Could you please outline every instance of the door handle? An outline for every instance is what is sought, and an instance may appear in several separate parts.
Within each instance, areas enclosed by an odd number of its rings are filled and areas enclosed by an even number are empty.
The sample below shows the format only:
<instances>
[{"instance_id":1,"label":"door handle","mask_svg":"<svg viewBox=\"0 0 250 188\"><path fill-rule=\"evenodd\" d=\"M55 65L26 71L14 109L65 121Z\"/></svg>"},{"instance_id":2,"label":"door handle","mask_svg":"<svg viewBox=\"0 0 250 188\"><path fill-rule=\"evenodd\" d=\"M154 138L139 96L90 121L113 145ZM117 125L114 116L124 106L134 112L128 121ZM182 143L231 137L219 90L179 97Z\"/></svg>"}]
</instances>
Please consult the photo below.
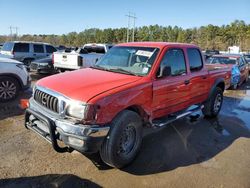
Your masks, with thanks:
<instances>
[{"instance_id":1,"label":"door handle","mask_svg":"<svg viewBox=\"0 0 250 188\"><path fill-rule=\"evenodd\" d=\"M190 82L190 80L185 80L184 83L186 85L188 85Z\"/></svg>"},{"instance_id":2,"label":"door handle","mask_svg":"<svg viewBox=\"0 0 250 188\"><path fill-rule=\"evenodd\" d=\"M202 79L206 79L208 77L206 76L201 76Z\"/></svg>"}]
</instances>

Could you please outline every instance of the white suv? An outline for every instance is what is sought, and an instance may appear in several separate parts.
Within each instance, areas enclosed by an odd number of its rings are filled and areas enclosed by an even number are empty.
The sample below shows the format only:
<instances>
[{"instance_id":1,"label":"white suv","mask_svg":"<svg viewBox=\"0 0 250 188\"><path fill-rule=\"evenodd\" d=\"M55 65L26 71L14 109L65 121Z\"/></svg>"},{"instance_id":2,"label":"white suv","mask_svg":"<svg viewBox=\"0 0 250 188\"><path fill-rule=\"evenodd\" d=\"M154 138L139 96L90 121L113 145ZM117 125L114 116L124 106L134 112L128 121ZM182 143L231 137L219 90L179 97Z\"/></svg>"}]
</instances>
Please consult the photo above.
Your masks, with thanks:
<instances>
[{"instance_id":1,"label":"white suv","mask_svg":"<svg viewBox=\"0 0 250 188\"><path fill-rule=\"evenodd\" d=\"M29 88L31 79L23 63L20 62L12 59L4 58L0 56L0 102L6 102L15 99L20 91L24 90L28 88Z\"/></svg>"},{"instance_id":2,"label":"white suv","mask_svg":"<svg viewBox=\"0 0 250 188\"><path fill-rule=\"evenodd\" d=\"M51 45L52 44L37 42L36 42L16 41L11 41L13 42L5 42L0 53L6 55L11 56L11 58L15 59L22 62L28 67L30 66L31 61L35 60L36 59L43 58L47 56L50 56L53 52L57 51L56 48Z\"/></svg>"}]
</instances>

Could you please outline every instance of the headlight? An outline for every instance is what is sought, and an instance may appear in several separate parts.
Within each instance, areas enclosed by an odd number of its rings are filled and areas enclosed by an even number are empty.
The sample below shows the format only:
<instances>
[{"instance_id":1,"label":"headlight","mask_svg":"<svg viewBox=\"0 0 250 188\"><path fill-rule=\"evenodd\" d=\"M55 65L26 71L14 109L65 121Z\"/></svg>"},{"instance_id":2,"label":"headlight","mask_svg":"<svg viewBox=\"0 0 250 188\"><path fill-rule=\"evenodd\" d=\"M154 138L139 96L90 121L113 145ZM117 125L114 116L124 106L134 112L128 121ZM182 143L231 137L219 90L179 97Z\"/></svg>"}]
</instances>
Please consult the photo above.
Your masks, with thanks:
<instances>
[{"instance_id":1,"label":"headlight","mask_svg":"<svg viewBox=\"0 0 250 188\"><path fill-rule=\"evenodd\" d=\"M77 103L70 103L66 110L66 115L80 119L84 119L85 112L86 108L86 105Z\"/></svg>"}]
</instances>

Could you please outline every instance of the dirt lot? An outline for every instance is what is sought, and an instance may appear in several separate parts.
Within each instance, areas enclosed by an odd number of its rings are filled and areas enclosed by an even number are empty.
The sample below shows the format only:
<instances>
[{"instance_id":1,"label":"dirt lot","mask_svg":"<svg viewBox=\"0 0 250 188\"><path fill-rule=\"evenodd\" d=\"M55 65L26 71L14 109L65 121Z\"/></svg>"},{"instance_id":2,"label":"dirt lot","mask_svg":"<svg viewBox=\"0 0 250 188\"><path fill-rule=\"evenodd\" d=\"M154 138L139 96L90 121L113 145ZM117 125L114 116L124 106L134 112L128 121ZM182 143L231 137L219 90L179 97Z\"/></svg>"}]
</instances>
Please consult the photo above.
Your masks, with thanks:
<instances>
[{"instance_id":1,"label":"dirt lot","mask_svg":"<svg viewBox=\"0 0 250 188\"><path fill-rule=\"evenodd\" d=\"M55 152L52 148L51 145L32 132L24 128L24 119L23 112L18 106L18 100L0 106L0 187L95 187L228 187L250 187L250 81L236 91L226 91L223 106L220 116L216 119L204 119L203 115L196 120L186 118L178 121L164 128L151 130L146 129L142 147L139 155L131 165L121 170L113 169L108 167L101 162L98 156L85 156L77 152L60 154ZM31 92L29 91L24 93L21 97L30 98ZM34 80L39 79L39 76L33 75Z\"/></svg>"}]
</instances>

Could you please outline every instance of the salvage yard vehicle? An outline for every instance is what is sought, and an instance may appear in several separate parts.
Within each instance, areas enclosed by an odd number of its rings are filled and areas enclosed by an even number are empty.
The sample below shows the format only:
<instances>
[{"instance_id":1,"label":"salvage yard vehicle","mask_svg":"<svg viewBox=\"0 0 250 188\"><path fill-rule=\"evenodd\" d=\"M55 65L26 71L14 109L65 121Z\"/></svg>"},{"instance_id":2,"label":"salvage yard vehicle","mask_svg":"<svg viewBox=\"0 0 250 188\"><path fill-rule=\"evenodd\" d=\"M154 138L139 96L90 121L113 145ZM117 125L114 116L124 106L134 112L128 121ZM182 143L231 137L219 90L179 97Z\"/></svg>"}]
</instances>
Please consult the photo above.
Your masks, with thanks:
<instances>
[{"instance_id":1,"label":"salvage yard vehicle","mask_svg":"<svg viewBox=\"0 0 250 188\"><path fill-rule=\"evenodd\" d=\"M86 68L92 66L112 47L112 45L104 44L87 44L82 47L84 48L80 48L76 51L72 51L71 53L63 52L57 52L53 54L53 58L54 64L55 69L59 71L59 72L63 72L66 70L76 70L82 68Z\"/></svg>"},{"instance_id":2,"label":"salvage yard vehicle","mask_svg":"<svg viewBox=\"0 0 250 188\"><path fill-rule=\"evenodd\" d=\"M40 74L41 73L45 74L48 73L55 73L54 68L52 60L52 55L49 56L45 58L35 60L31 62L30 67L31 71L35 71Z\"/></svg>"},{"instance_id":3,"label":"salvage yard vehicle","mask_svg":"<svg viewBox=\"0 0 250 188\"><path fill-rule=\"evenodd\" d=\"M215 117L219 114L223 101L223 92L230 84L230 70L225 68L207 70L200 50L196 45L176 43L154 42L137 42L121 44L111 48L93 67L55 75L39 80L34 88L33 96L29 101L29 106L26 110L25 119L25 126L47 140L57 152L66 152L76 150L82 153L92 153L99 152L103 161L112 167L121 168L131 163L139 151L142 140L142 133L144 125L155 127L163 127L176 120L201 110L206 117ZM63 142L65 146L59 145L59 142Z\"/></svg>"},{"instance_id":4,"label":"salvage yard vehicle","mask_svg":"<svg viewBox=\"0 0 250 188\"><path fill-rule=\"evenodd\" d=\"M24 65L20 62L12 59L4 58L0 57L0 102L6 102L15 99L18 95L19 92L28 88L29 88L31 80L29 75Z\"/></svg>"},{"instance_id":5,"label":"salvage yard vehicle","mask_svg":"<svg viewBox=\"0 0 250 188\"><path fill-rule=\"evenodd\" d=\"M250 54L244 54L244 57L248 64L249 74L250 72Z\"/></svg>"},{"instance_id":6,"label":"salvage yard vehicle","mask_svg":"<svg viewBox=\"0 0 250 188\"><path fill-rule=\"evenodd\" d=\"M50 55L54 52L57 51L56 48L51 45L52 44L38 42L18 41L11 41L13 42L8 42L4 43L3 47L1 51L2 54L11 56L11 58L23 62L29 70L29 68L30 64L33 60L45 57Z\"/></svg>"},{"instance_id":7,"label":"salvage yard vehicle","mask_svg":"<svg viewBox=\"0 0 250 188\"><path fill-rule=\"evenodd\" d=\"M219 67L217 66L224 67L228 67L232 70L235 68L237 68L239 73L239 78L237 82L230 85L235 89L243 83L248 81L249 77L249 67L243 55L239 54L224 54L222 55L213 55L213 56L209 58L207 62L215 67Z\"/></svg>"}]
</instances>

